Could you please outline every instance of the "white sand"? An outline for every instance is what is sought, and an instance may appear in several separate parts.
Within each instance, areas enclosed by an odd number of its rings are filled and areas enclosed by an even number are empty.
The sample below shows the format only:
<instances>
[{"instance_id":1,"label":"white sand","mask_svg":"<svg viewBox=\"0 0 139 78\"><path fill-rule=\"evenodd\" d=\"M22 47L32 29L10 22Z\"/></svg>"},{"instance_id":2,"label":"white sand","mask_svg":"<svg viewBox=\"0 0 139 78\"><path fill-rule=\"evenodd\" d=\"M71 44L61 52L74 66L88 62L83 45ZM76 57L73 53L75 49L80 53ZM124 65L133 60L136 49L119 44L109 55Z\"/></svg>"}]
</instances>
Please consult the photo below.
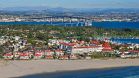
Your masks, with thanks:
<instances>
[{"instance_id":1,"label":"white sand","mask_svg":"<svg viewBox=\"0 0 139 78\"><path fill-rule=\"evenodd\" d=\"M24 60L18 61L2 61L1 59L0 64L0 78L17 77L27 75L42 73L52 72L61 71L70 71L75 70L90 69L107 68L111 67L115 67L130 66L139 66L139 59L116 59L102 60L96 59L94 60L38 60L22 61Z\"/></svg>"}]
</instances>

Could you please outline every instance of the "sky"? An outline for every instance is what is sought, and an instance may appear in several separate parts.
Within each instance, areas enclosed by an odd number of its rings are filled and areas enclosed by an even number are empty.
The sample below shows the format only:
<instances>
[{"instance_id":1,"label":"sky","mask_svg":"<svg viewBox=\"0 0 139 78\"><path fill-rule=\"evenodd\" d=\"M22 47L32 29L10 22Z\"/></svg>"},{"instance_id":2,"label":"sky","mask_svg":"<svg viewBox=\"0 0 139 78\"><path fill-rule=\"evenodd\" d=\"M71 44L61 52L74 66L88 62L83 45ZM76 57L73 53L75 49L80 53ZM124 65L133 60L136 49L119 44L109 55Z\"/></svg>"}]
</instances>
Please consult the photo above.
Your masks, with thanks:
<instances>
[{"instance_id":1,"label":"sky","mask_svg":"<svg viewBox=\"0 0 139 78\"><path fill-rule=\"evenodd\" d=\"M0 0L0 8L11 7L25 7L32 6L30 7L35 6L43 6L52 7L56 7L71 8L139 8L139 0Z\"/></svg>"}]
</instances>

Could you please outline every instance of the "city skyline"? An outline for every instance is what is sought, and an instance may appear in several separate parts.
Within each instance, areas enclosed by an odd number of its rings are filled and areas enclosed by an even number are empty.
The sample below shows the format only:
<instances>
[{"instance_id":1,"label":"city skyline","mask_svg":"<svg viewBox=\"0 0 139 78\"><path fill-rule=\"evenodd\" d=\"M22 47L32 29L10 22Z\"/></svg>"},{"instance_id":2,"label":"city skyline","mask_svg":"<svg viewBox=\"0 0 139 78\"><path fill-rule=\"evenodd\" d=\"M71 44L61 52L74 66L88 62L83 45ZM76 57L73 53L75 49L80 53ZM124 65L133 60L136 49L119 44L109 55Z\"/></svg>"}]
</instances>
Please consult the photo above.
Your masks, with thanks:
<instances>
[{"instance_id":1,"label":"city skyline","mask_svg":"<svg viewBox=\"0 0 139 78\"><path fill-rule=\"evenodd\" d=\"M56 7L71 8L139 8L139 1L137 0L102 0L104 1L100 0L1 0L0 3L1 7L0 5L0 8L15 7L30 7L43 6L52 7Z\"/></svg>"}]
</instances>

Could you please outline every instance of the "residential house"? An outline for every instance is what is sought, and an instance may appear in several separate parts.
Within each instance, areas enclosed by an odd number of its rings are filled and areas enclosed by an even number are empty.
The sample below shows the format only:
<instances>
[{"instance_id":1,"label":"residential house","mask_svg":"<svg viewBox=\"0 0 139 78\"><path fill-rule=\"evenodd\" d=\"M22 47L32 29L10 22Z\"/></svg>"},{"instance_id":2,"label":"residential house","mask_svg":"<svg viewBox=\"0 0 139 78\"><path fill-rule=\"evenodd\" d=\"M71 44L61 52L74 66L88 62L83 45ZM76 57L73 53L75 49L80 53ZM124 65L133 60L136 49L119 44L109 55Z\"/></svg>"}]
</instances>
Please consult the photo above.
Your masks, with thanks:
<instances>
[{"instance_id":1,"label":"residential house","mask_svg":"<svg viewBox=\"0 0 139 78\"><path fill-rule=\"evenodd\" d=\"M35 50L34 59L39 59L43 58L44 55L44 51L40 50L36 51Z\"/></svg>"},{"instance_id":2,"label":"residential house","mask_svg":"<svg viewBox=\"0 0 139 78\"><path fill-rule=\"evenodd\" d=\"M13 56L12 52L8 52L10 53L6 53L3 55L4 59L8 60L12 60L14 56Z\"/></svg>"},{"instance_id":3,"label":"residential house","mask_svg":"<svg viewBox=\"0 0 139 78\"><path fill-rule=\"evenodd\" d=\"M30 59L30 55L29 54L31 53L27 52L22 52L24 53L20 53L20 59L23 60L29 60Z\"/></svg>"},{"instance_id":4,"label":"residential house","mask_svg":"<svg viewBox=\"0 0 139 78\"><path fill-rule=\"evenodd\" d=\"M139 57L139 50L131 50L121 53L120 57L123 58L132 58Z\"/></svg>"},{"instance_id":5,"label":"residential house","mask_svg":"<svg viewBox=\"0 0 139 78\"><path fill-rule=\"evenodd\" d=\"M54 51L49 50L45 50L45 55L46 59L53 59Z\"/></svg>"}]
</instances>

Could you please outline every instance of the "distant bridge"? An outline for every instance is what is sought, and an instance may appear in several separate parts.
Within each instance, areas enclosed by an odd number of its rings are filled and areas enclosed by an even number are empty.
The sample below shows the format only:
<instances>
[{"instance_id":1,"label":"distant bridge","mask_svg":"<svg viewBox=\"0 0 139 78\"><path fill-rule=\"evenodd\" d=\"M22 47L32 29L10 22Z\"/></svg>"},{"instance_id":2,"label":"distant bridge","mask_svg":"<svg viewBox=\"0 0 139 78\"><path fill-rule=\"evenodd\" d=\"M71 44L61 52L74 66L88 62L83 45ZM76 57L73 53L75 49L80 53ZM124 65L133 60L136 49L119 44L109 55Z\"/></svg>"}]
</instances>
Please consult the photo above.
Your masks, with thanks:
<instances>
[{"instance_id":1,"label":"distant bridge","mask_svg":"<svg viewBox=\"0 0 139 78\"><path fill-rule=\"evenodd\" d=\"M86 17L76 16L47 16L43 17L44 16L40 17L32 17L28 18L32 21L36 21L39 20L49 22L53 25L53 22L58 22L65 23L65 25L71 24L69 25L71 25L75 23L76 21L76 24L81 24L81 26L92 26L92 20Z\"/></svg>"}]
</instances>

